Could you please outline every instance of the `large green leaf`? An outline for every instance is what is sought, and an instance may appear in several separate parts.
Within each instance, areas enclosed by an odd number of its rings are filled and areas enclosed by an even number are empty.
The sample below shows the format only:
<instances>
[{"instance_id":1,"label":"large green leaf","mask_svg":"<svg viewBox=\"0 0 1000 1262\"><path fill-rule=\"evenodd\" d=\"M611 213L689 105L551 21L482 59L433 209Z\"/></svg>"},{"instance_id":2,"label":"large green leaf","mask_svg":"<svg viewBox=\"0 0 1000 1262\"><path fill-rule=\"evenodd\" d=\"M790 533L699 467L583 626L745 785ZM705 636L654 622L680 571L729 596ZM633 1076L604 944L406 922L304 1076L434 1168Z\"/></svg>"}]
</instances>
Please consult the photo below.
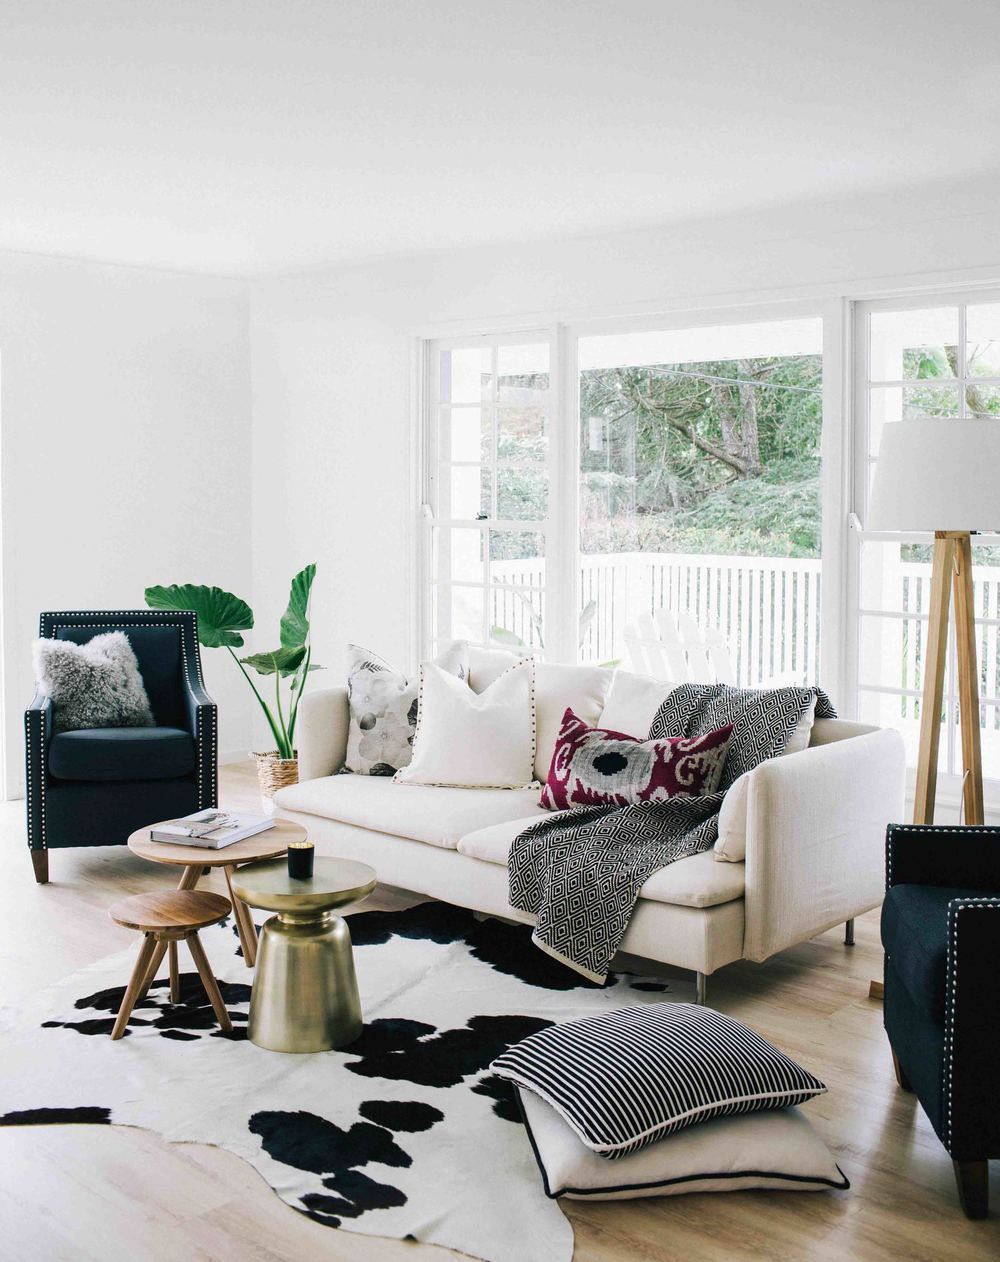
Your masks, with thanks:
<instances>
[{"instance_id":1,"label":"large green leaf","mask_svg":"<svg viewBox=\"0 0 1000 1262\"><path fill-rule=\"evenodd\" d=\"M295 648L305 644L309 635L308 607L311 588L315 577L316 564L309 564L294 577L291 584L288 606L280 621L280 642L284 648Z\"/></svg>"},{"instance_id":2,"label":"large green leaf","mask_svg":"<svg viewBox=\"0 0 1000 1262\"><path fill-rule=\"evenodd\" d=\"M282 647L272 651L254 654L240 659L242 663L262 675L272 675L278 672L284 677L294 674L300 667L306 655L306 650L304 646Z\"/></svg>"},{"instance_id":3,"label":"large green leaf","mask_svg":"<svg viewBox=\"0 0 1000 1262\"><path fill-rule=\"evenodd\" d=\"M303 645L296 648L281 647L275 650L250 655L240 659L241 663L263 675L271 675L278 673L287 678L300 672L307 650ZM310 664L308 668L309 672L323 669L320 665Z\"/></svg>"},{"instance_id":4,"label":"large green leaf","mask_svg":"<svg viewBox=\"0 0 1000 1262\"><path fill-rule=\"evenodd\" d=\"M238 633L254 626L254 615L248 604L240 598L217 587L191 584L167 585L146 588L144 595L149 608L169 610L191 610L196 611L199 640L203 647L242 647L245 639Z\"/></svg>"}]
</instances>

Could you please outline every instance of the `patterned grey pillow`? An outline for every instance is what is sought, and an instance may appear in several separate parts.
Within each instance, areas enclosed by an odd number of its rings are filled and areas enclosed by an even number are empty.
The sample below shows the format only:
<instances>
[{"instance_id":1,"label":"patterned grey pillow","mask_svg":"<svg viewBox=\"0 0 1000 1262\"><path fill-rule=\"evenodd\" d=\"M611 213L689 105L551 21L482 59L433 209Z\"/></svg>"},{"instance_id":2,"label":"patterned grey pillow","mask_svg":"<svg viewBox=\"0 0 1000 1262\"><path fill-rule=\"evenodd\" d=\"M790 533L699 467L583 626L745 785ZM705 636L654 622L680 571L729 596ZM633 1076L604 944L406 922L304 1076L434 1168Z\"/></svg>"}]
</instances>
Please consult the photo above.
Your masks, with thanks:
<instances>
[{"instance_id":1,"label":"patterned grey pillow","mask_svg":"<svg viewBox=\"0 0 1000 1262\"><path fill-rule=\"evenodd\" d=\"M111 727L141 727L154 725L154 718L135 654L126 635L121 630L96 636L83 645L68 640L38 639L33 646L33 660L39 688L53 701L53 728L58 731Z\"/></svg>"},{"instance_id":2,"label":"patterned grey pillow","mask_svg":"<svg viewBox=\"0 0 1000 1262\"><path fill-rule=\"evenodd\" d=\"M350 705L350 721L345 770L364 775L391 776L410 763L416 724L419 677L409 680L376 655L351 643L348 647L348 689ZM468 680L468 644L464 641L456 641L446 647L434 661L436 665L463 680Z\"/></svg>"}]
</instances>

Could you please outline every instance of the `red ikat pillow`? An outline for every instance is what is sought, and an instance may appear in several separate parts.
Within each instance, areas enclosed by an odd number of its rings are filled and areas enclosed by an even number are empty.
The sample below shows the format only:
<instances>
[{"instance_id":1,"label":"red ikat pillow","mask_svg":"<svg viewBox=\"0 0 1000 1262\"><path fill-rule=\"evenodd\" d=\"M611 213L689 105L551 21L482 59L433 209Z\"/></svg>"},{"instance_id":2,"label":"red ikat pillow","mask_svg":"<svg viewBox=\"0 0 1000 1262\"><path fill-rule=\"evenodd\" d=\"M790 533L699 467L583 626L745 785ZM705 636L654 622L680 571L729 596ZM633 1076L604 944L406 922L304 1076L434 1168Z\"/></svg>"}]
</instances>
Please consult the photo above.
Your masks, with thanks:
<instances>
[{"instance_id":1,"label":"red ikat pillow","mask_svg":"<svg viewBox=\"0 0 1000 1262\"><path fill-rule=\"evenodd\" d=\"M635 802L662 801L678 796L704 796L718 789L733 729L730 724L703 735L642 741L622 733L586 725L569 708L565 711L539 804L548 809L559 810L574 806L613 805L624 806Z\"/></svg>"}]
</instances>

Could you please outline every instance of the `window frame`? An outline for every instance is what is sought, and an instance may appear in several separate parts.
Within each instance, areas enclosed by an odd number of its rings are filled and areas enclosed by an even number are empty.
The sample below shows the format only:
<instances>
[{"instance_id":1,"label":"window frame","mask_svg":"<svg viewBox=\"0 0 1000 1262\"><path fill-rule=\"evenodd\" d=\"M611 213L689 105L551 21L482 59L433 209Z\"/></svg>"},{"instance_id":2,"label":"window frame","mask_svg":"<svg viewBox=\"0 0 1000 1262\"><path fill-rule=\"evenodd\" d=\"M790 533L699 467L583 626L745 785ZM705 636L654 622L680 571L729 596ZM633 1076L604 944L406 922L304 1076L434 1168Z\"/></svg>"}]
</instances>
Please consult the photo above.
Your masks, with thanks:
<instances>
[{"instance_id":1,"label":"window frame","mask_svg":"<svg viewBox=\"0 0 1000 1262\"><path fill-rule=\"evenodd\" d=\"M430 549L431 527L452 524L434 516L440 460L437 448L437 354L443 350L492 347L548 340L550 349L549 515L546 524L546 658L575 664L579 659L574 628L580 601L579 530L579 339L593 335L638 333L811 318L822 320L823 360L821 466L821 571L824 596L821 612L820 648L824 687L836 696L842 689L846 635L837 616L847 584L846 552L849 425L842 421L846 413L845 361L849 306L846 300L827 298L663 311L633 315L498 327L490 331L420 339L422 384L417 433L420 461L421 536L416 594L418 655L425 656L432 643L433 562ZM485 521L482 530L510 524ZM489 569L484 590L489 591Z\"/></svg>"},{"instance_id":2,"label":"window frame","mask_svg":"<svg viewBox=\"0 0 1000 1262\"><path fill-rule=\"evenodd\" d=\"M1000 384L1000 376L968 376L967 309L971 304L1000 303L1000 287L971 284L957 287L916 289L883 297L857 299L850 303L849 353L852 445L850 502L852 527L849 543L849 583L846 624L847 645L845 689L855 715L863 692L894 696L920 695L920 691L864 683L861 678L861 647L862 619L870 617L903 618L903 614L865 607L861 602L862 550L865 543L931 543L934 535L868 530L867 525L871 470L877 459L870 452L872 386L882 389L906 387L918 379L871 380L870 318L873 314L951 307L957 308L958 373L944 380L958 392L958 420L967 416L967 386ZM961 778L957 722L945 723L942 742L943 766L938 775L939 799L944 805L961 800ZM950 633L945 690L945 704L957 705L954 644ZM1000 800L1000 776L985 779L986 797L995 804ZM1000 533L976 535L977 541L1000 544ZM976 619L977 626L1000 625L1000 619ZM912 787L914 768L908 768L908 784ZM909 615L911 621L923 616Z\"/></svg>"}]
</instances>

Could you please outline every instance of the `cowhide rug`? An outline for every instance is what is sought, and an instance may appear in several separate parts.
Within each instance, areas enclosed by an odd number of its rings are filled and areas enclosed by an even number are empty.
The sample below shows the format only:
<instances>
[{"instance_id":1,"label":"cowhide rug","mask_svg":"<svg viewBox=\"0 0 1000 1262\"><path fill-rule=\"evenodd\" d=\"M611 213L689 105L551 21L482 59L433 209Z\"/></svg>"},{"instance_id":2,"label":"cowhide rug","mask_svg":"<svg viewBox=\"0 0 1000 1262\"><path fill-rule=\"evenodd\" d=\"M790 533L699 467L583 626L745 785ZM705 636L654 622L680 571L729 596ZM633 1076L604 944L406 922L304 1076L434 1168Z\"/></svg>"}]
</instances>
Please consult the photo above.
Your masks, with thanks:
<instances>
[{"instance_id":1,"label":"cowhide rug","mask_svg":"<svg viewBox=\"0 0 1000 1262\"><path fill-rule=\"evenodd\" d=\"M556 1203L547 1199L507 1084L487 1073L487 1067L504 1048L546 1025L644 1000L692 999L688 986L613 973L602 988L588 982L531 945L529 928L475 919L471 913L433 901L395 912L363 911L349 917L366 1026L359 1040L342 1051L295 1056L255 1048L245 1036L252 975L244 966L231 922L201 933L235 1027L230 1034L220 1032L185 947L181 948L182 1003L170 1004L165 977L157 980L118 1043L108 1038L138 945L81 970L39 998L32 1009L4 1013L0 1102L0 1125L70 1123L136 1125L172 1141L217 1144L250 1162L284 1201L322 1224L361 1233L439 1243L491 1262L568 1262L573 1252L572 1228Z\"/></svg>"}]
</instances>

